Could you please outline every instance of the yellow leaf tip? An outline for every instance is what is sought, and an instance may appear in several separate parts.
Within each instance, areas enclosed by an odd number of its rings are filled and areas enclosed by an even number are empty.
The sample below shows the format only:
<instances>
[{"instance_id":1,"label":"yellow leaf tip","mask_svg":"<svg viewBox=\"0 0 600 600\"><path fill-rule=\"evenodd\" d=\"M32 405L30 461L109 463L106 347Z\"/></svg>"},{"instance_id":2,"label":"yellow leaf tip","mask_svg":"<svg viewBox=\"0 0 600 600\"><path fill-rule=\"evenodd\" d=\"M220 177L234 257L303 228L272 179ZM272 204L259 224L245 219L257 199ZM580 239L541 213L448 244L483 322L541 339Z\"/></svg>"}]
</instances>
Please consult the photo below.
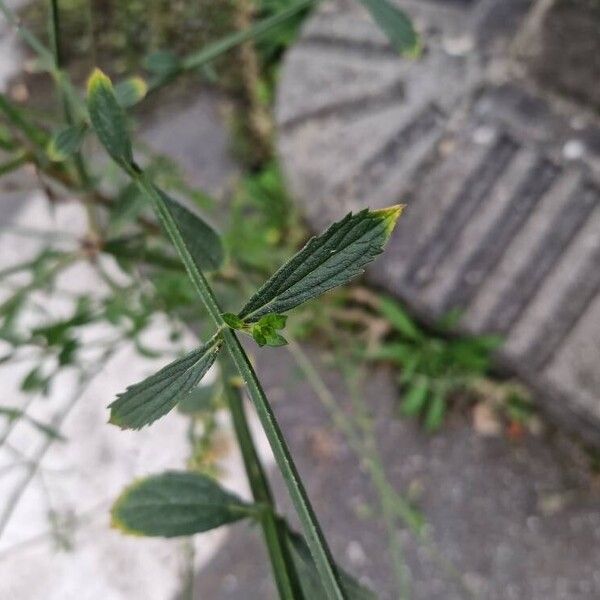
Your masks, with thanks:
<instances>
[{"instance_id":1,"label":"yellow leaf tip","mask_svg":"<svg viewBox=\"0 0 600 600\"><path fill-rule=\"evenodd\" d=\"M385 223L386 228L386 232L388 236L392 233L397 221L400 217L404 210L406 205L402 204L397 204L392 206L374 211L374 212L380 216Z\"/></svg>"},{"instance_id":2,"label":"yellow leaf tip","mask_svg":"<svg viewBox=\"0 0 600 600\"><path fill-rule=\"evenodd\" d=\"M135 480L124 488L113 504L110 511L110 524L111 528L118 530L126 535L143 536L143 533L128 526L118 514L122 507L124 506L132 492L142 484L144 480L141 478Z\"/></svg>"},{"instance_id":3,"label":"yellow leaf tip","mask_svg":"<svg viewBox=\"0 0 600 600\"><path fill-rule=\"evenodd\" d=\"M95 68L89 77L87 84L87 89L89 95L91 93L99 87L103 86L113 87L110 79L100 68Z\"/></svg>"},{"instance_id":4,"label":"yellow leaf tip","mask_svg":"<svg viewBox=\"0 0 600 600\"><path fill-rule=\"evenodd\" d=\"M128 429L128 428L123 422L121 418L112 410L111 410L108 422L108 424L114 425L122 429Z\"/></svg>"},{"instance_id":5,"label":"yellow leaf tip","mask_svg":"<svg viewBox=\"0 0 600 600\"><path fill-rule=\"evenodd\" d=\"M110 527L120 532L125 535L140 537L145 535L141 532L131 528L127 525L115 514L115 508L111 512Z\"/></svg>"},{"instance_id":6,"label":"yellow leaf tip","mask_svg":"<svg viewBox=\"0 0 600 600\"><path fill-rule=\"evenodd\" d=\"M148 85L146 81L140 76L134 76L130 79L135 88L141 98L145 97L148 91Z\"/></svg>"}]
</instances>

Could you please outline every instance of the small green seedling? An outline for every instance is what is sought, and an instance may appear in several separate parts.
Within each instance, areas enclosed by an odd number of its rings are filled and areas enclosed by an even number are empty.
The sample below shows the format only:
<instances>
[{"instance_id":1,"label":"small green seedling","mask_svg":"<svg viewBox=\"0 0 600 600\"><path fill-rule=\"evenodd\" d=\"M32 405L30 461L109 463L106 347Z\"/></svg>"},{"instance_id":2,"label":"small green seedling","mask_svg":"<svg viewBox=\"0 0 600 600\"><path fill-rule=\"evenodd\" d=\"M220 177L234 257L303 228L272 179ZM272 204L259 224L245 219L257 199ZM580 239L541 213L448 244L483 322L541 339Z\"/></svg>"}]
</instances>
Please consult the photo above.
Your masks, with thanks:
<instances>
[{"instance_id":1,"label":"small green seedling","mask_svg":"<svg viewBox=\"0 0 600 600\"><path fill-rule=\"evenodd\" d=\"M455 318L445 320L440 334L433 334L419 327L398 302L388 298L380 298L379 310L392 326L394 334L369 356L373 359L389 361L401 367L399 379L402 395L400 410L403 415L413 417L422 417L427 431L436 431L442 425L447 409L449 395L463 389L468 389L473 382L485 376L490 367L493 352L497 349L501 341L497 336L483 336L466 338L447 335L447 330Z\"/></svg>"},{"instance_id":2,"label":"small green seedling","mask_svg":"<svg viewBox=\"0 0 600 600\"><path fill-rule=\"evenodd\" d=\"M251 336L259 346L271 346L276 347L286 345L287 341L278 331L286 327L287 316L279 314L268 314L263 316L255 323L248 323L236 315L229 313L224 313L222 316L227 325L233 329L238 330Z\"/></svg>"}]
</instances>

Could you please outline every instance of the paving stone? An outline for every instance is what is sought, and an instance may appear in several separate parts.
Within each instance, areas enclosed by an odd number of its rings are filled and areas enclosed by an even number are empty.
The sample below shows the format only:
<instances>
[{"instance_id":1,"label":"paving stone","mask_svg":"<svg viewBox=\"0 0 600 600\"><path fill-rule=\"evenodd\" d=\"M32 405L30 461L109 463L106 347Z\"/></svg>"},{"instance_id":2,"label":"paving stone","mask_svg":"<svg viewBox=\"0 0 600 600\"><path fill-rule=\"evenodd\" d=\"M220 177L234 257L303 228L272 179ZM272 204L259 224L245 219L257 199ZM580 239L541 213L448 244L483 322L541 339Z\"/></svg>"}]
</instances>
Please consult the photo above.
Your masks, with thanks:
<instances>
[{"instance_id":1,"label":"paving stone","mask_svg":"<svg viewBox=\"0 0 600 600\"><path fill-rule=\"evenodd\" d=\"M600 312L600 121L594 114L595 91L586 96L580 90L600 80L600 68L595 58L569 76L574 58L539 71L558 51L565 37L556 35L556 19L564 15L572 33L579 32L578 49L597 43L574 11L582 11L600 27L600 17L592 5L584 1L533 2L526 0L395 0L413 17L427 44L421 59L412 61L396 57L362 7L348 0L332 0L323 4L307 23L297 44L288 52L282 71L277 106L280 154L289 182L311 225L318 231L350 210L404 202L408 207L383 257L367 272L370 280L401 298L424 320L435 321L453 309L462 313L460 330L472 333L498 333L506 339L498 358L498 368L524 378L550 413L593 443L600 444ZM534 49L524 52L525 41L533 40Z\"/></svg>"}]
</instances>

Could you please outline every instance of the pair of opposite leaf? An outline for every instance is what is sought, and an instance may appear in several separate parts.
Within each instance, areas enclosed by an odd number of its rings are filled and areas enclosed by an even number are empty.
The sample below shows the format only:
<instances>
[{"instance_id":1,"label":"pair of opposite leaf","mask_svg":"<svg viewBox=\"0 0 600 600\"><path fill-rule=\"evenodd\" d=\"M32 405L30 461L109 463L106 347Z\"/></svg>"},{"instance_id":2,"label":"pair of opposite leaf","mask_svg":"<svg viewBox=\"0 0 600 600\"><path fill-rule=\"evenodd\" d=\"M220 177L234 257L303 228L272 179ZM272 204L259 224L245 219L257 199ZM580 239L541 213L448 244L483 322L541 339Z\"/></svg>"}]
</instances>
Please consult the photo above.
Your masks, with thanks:
<instances>
[{"instance_id":1,"label":"pair of opposite leaf","mask_svg":"<svg viewBox=\"0 0 600 600\"><path fill-rule=\"evenodd\" d=\"M256 342L261 347L266 345L274 347L282 346L287 344L287 340L278 331L284 329L287 321L287 316L273 313L262 316L259 320L254 323L248 323L238 316L232 313L224 313L222 317L226 324L232 329L241 331L251 336Z\"/></svg>"},{"instance_id":2,"label":"pair of opposite leaf","mask_svg":"<svg viewBox=\"0 0 600 600\"><path fill-rule=\"evenodd\" d=\"M277 332L285 326L285 312L345 283L363 272L365 266L383 251L403 207L398 205L389 208L371 211L366 209L354 214L350 213L319 236L313 238L272 276L263 285L246 303L237 315L222 314L223 326L249 332L260 345L282 345L286 340ZM195 387L217 358L223 344L218 331L207 343L171 363L147 379L130 387L111 404L111 422L123 428L137 429L149 424L167 413ZM92 125L99 139L111 157L135 180L142 172L135 163L125 115L115 96L111 81L97 69L91 77L88 86L88 110ZM175 221L178 231L198 269L217 269L223 256L222 243L217 233L194 212L188 210L154 186L162 202ZM140 184L140 190L147 195L148 189Z\"/></svg>"}]
</instances>

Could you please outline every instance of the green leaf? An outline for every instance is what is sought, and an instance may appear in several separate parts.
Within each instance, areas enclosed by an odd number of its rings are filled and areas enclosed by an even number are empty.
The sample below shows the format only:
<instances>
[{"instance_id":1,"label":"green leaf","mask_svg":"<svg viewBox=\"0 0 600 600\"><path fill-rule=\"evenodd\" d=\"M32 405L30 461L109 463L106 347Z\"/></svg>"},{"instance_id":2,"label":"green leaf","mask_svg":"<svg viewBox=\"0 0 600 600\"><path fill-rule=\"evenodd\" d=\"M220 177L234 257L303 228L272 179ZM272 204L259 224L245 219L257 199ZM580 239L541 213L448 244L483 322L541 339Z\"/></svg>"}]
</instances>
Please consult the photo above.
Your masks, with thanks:
<instances>
[{"instance_id":1,"label":"green leaf","mask_svg":"<svg viewBox=\"0 0 600 600\"><path fill-rule=\"evenodd\" d=\"M100 70L96 69L88 80L88 91L87 104L92 125L101 143L112 158L126 170L130 170L133 163L133 152L128 132L125 113L118 102L110 79Z\"/></svg>"},{"instance_id":2,"label":"green leaf","mask_svg":"<svg viewBox=\"0 0 600 600\"><path fill-rule=\"evenodd\" d=\"M265 346L267 344L267 340L265 335L264 335L260 329L254 328L251 332L251 334L256 343L261 347Z\"/></svg>"},{"instance_id":3,"label":"green leaf","mask_svg":"<svg viewBox=\"0 0 600 600\"><path fill-rule=\"evenodd\" d=\"M389 298L383 297L379 299L379 310L384 317L389 321L395 329L405 337L413 341L419 341L423 339L423 335L410 317L400 305L395 301Z\"/></svg>"},{"instance_id":4,"label":"green leaf","mask_svg":"<svg viewBox=\"0 0 600 600\"><path fill-rule=\"evenodd\" d=\"M426 403L429 386L427 379L421 378L420 380L410 387L408 391L405 395L401 405L401 410L404 415L409 416L415 416L422 411Z\"/></svg>"},{"instance_id":5,"label":"green leaf","mask_svg":"<svg viewBox=\"0 0 600 600\"><path fill-rule=\"evenodd\" d=\"M418 56L421 50L419 37L414 28L411 20L406 13L395 6L388 0L359 0L363 6L367 9L375 22L385 34L395 50L402 54L413 56Z\"/></svg>"},{"instance_id":6,"label":"green leaf","mask_svg":"<svg viewBox=\"0 0 600 600\"><path fill-rule=\"evenodd\" d=\"M117 84L114 89L114 94L119 105L124 108L129 108L142 100L146 96L148 89L148 85L144 79L138 76L134 76L118 83Z\"/></svg>"},{"instance_id":7,"label":"green leaf","mask_svg":"<svg viewBox=\"0 0 600 600\"><path fill-rule=\"evenodd\" d=\"M199 413L210 411L213 405L213 400L215 397L215 388L211 385L203 385L193 389L179 401L177 407L179 412L186 415L195 415Z\"/></svg>"},{"instance_id":8,"label":"green leaf","mask_svg":"<svg viewBox=\"0 0 600 600\"><path fill-rule=\"evenodd\" d=\"M258 319L260 320L249 328L242 320L244 332L250 334L259 346L270 346L277 347L287 345L287 340L276 331L285 327L287 320L287 316L278 314L268 314Z\"/></svg>"},{"instance_id":9,"label":"green leaf","mask_svg":"<svg viewBox=\"0 0 600 600\"><path fill-rule=\"evenodd\" d=\"M435 392L430 402L425 418L425 427L427 431L432 432L436 431L441 427L446 411L446 407L445 394L443 390L439 389L435 391Z\"/></svg>"},{"instance_id":10,"label":"green leaf","mask_svg":"<svg viewBox=\"0 0 600 600\"><path fill-rule=\"evenodd\" d=\"M153 422L173 409L180 400L195 387L215 361L222 343L220 337L216 337L203 346L174 361L144 381L129 387L109 407L111 411L110 422L124 429L138 429Z\"/></svg>"},{"instance_id":11,"label":"green leaf","mask_svg":"<svg viewBox=\"0 0 600 600\"><path fill-rule=\"evenodd\" d=\"M382 252L384 246L389 238L403 207L399 205L390 208L372 211L364 210L354 215L350 213L343 219L333 225L322 235L311 239L304 248L278 270L256 293L241 310L238 316L249 321L255 321L269 313L283 313L333 288L344 284L364 271L364 267Z\"/></svg>"},{"instance_id":12,"label":"green leaf","mask_svg":"<svg viewBox=\"0 0 600 600\"><path fill-rule=\"evenodd\" d=\"M42 374L40 367L33 367L24 378L21 383L20 389L25 392L42 391L46 389L48 385L48 378Z\"/></svg>"},{"instance_id":13,"label":"green leaf","mask_svg":"<svg viewBox=\"0 0 600 600\"><path fill-rule=\"evenodd\" d=\"M264 327L271 328L277 330L285 328L287 321L287 316L278 314L267 314L259 319L257 325Z\"/></svg>"},{"instance_id":14,"label":"green leaf","mask_svg":"<svg viewBox=\"0 0 600 600\"><path fill-rule=\"evenodd\" d=\"M61 162L67 159L80 149L88 127L83 123L81 124L69 126L55 133L50 140L47 146L46 151L49 158L55 162Z\"/></svg>"},{"instance_id":15,"label":"green leaf","mask_svg":"<svg viewBox=\"0 0 600 600\"><path fill-rule=\"evenodd\" d=\"M287 533L293 559L297 569L301 585L305 598L312 600L327 600L328 596L325 589L322 585L319 575L307 545L303 537L288 528ZM377 596L370 590L361 584L353 577L342 569L337 567L340 576L341 584L346 596L347 600L377 600Z\"/></svg>"},{"instance_id":16,"label":"green leaf","mask_svg":"<svg viewBox=\"0 0 600 600\"><path fill-rule=\"evenodd\" d=\"M402 365L401 374L400 372L399 380L401 384L406 384L411 381L414 377L420 364L420 358L418 354L416 354L406 360Z\"/></svg>"},{"instance_id":17,"label":"green leaf","mask_svg":"<svg viewBox=\"0 0 600 600\"><path fill-rule=\"evenodd\" d=\"M394 342L381 345L368 354L368 358L374 360L391 361L403 366L408 360L415 356L416 349L404 342Z\"/></svg>"},{"instance_id":18,"label":"green leaf","mask_svg":"<svg viewBox=\"0 0 600 600\"><path fill-rule=\"evenodd\" d=\"M124 490L112 507L112 525L126 533L136 535L166 537L185 536L207 531L218 527L256 514L256 508L244 502L238 497L224 490L216 481L200 473L168 471L164 473L146 478L134 483Z\"/></svg>"},{"instance_id":19,"label":"green leaf","mask_svg":"<svg viewBox=\"0 0 600 600\"><path fill-rule=\"evenodd\" d=\"M69 337L64 342L61 348L57 357L59 364L61 367L69 365L74 363L77 353L79 349L79 342L75 338Z\"/></svg>"},{"instance_id":20,"label":"green leaf","mask_svg":"<svg viewBox=\"0 0 600 600\"><path fill-rule=\"evenodd\" d=\"M219 234L197 214L170 197L160 189L156 188L160 194L177 225L189 251L200 270L216 271L222 264L224 259L224 248Z\"/></svg>"},{"instance_id":21,"label":"green leaf","mask_svg":"<svg viewBox=\"0 0 600 600\"><path fill-rule=\"evenodd\" d=\"M177 55L169 51L163 51L154 52L147 56L144 62L145 68L150 72L160 77L167 76L177 71L180 67L181 62Z\"/></svg>"},{"instance_id":22,"label":"green leaf","mask_svg":"<svg viewBox=\"0 0 600 600\"><path fill-rule=\"evenodd\" d=\"M235 330L241 330L246 326L245 322L236 315L232 313L223 313L221 316L226 324L231 328Z\"/></svg>"},{"instance_id":23,"label":"green leaf","mask_svg":"<svg viewBox=\"0 0 600 600\"><path fill-rule=\"evenodd\" d=\"M264 332L265 345L273 347L277 347L284 346L288 344L288 342L282 335L277 333L273 331L268 330L265 334Z\"/></svg>"}]
</instances>

